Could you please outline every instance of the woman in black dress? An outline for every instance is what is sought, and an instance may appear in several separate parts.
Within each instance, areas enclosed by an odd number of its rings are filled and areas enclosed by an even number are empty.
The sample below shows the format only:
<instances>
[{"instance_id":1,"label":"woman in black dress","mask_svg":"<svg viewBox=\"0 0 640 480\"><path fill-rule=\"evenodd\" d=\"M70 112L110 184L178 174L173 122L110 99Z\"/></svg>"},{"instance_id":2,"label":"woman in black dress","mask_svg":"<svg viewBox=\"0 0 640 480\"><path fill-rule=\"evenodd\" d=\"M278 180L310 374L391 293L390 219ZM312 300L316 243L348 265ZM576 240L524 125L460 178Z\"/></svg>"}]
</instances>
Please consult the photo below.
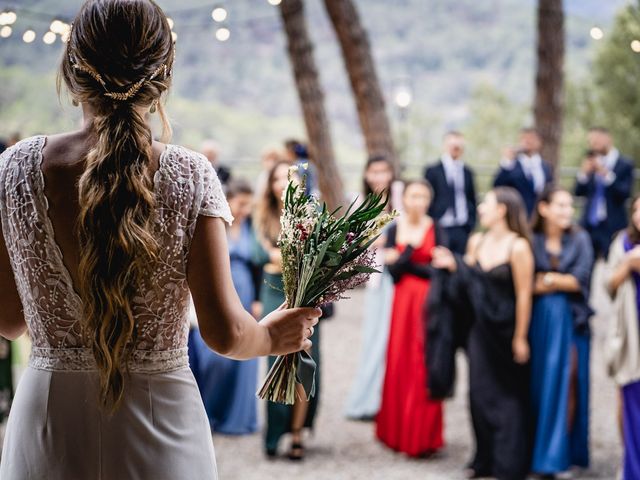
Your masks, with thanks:
<instances>
[{"instance_id":1,"label":"woman in black dress","mask_svg":"<svg viewBox=\"0 0 640 480\"><path fill-rule=\"evenodd\" d=\"M486 232L475 234L469 241L464 259L453 255L448 249L441 247L435 248L432 266L452 271L449 295L467 294L475 317L469 334L468 345L471 414L476 442L476 451L469 470L469 478L492 476L500 480L522 480L527 476L529 461L527 410L529 378L527 363L529 359L527 336L531 312L531 303L534 263L524 205L518 193L511 188L499 187L489 192L478 208L479 219Z\"/></svg>"}]
</instances>

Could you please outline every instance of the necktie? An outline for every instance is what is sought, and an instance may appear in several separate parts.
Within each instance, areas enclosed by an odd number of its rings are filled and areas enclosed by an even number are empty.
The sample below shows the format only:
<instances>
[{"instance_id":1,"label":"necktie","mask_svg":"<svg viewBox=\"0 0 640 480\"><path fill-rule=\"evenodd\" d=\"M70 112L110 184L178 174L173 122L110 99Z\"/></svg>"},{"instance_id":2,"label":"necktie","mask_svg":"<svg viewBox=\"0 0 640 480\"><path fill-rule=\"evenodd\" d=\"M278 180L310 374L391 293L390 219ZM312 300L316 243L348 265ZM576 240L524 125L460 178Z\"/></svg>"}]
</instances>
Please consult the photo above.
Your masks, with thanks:
<instances>
[{"instance_id":1,"label":"necktie","mask_svg":"<svg viewBox=\"0 0 640 480\"><path fill-rule=\"evenodd\" d=\"M600 222L600 213L603 203L605 200L605 187L603 179L600 175L596 174L594 176L595 188L593 196L591 202L589 206L588 217L587 219L590 226L597 226Z\"/></svg>"}]
</instances>

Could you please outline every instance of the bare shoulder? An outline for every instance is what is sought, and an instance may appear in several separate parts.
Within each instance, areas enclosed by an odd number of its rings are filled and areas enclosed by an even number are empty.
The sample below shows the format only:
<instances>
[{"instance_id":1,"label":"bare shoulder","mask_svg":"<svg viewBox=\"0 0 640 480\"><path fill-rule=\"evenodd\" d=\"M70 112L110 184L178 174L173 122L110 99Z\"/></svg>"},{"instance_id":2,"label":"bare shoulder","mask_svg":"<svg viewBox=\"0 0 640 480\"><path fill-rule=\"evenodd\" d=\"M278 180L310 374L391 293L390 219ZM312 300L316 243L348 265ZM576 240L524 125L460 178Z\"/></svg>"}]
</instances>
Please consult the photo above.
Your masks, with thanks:
<instances>
[{"instance_id":1,"label":"bare shoulder","mask_svg":"<svg viewBox=\"0 0 640 480\"><path fill-rule=\"evenodd\" d=\"M483 232L476 232L469 238L467 246L467 251L471 252L475 251L483 236Z\"/></svg>"},{"instance_id":2,"label":"bare shoulder","mask_svg":"<svg viewBox=\"0 0 640 480\"><path fill-rule=\"evenodd\" d=\"M512 257L518 258L518 256L525 254L531 254L532 250L529 241L522 237L519 237L515 239L512 252Z\"/></svg>"}]
</instances>

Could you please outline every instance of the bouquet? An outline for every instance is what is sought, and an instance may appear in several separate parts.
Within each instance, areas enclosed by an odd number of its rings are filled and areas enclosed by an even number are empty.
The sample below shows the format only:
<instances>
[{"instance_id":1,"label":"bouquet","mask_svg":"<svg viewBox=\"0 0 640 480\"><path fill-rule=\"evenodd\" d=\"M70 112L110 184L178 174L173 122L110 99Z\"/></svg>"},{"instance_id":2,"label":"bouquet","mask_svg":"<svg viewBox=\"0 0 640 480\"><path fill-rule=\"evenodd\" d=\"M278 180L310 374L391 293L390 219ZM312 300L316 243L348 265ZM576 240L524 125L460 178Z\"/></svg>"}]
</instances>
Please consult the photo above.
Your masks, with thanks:
<instances>
[{"instance_id":1,"label":"bouquet","mask_svg":"<svg viewBox=\"0 0 640 480\"><path fill-rule=\"evenodd\" d=\"M344 293L366 282L372 273L380 273L375 267L375 255L369 248L389 222L397 216L397 212L385 213L388 198L381 194L369 194L359 206L355 207L357 198L342 215L338 217L341 207L330 212L325 204L305 194L305 177L299 182L294 181L292 174L298 171L296 166L289 171L289 182L284 194L284 207L281 219L281 230L278 242L282 257L283 287L287 305L292 308L301 307L316 307L345 298ZM279 403L293 404L296 397L296 383L302 384L308 399L315 394L315 363L307 351L303 351L278 357L268 373L263 385L258 392L258 397Z\"/></svg>"}]
</instances>

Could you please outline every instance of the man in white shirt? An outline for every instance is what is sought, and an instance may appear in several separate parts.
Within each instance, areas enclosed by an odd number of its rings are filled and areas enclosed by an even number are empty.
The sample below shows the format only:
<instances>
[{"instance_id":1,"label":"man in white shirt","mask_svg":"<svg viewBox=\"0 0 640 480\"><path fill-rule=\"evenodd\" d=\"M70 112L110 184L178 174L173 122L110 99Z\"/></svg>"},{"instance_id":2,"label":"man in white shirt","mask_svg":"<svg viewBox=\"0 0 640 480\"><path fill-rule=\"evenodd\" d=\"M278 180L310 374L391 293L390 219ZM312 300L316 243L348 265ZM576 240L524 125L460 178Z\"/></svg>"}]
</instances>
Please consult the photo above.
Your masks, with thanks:
<instances>
[{"instance_id":1,"label":"man in white shirt","mask_svg":"<svg viewBox=\"0 0 640 480\"><path fill-rule=\"evenodd\" d=\"M476 198L473 171L464 162L462 157L465 145L463 135L455 131L449 131L444 138L444 153L438 161L425 169L425 178L431 185L435 194L429 209L429 215L433 217L444 230L451 250L458 253L464 253L469 235L475 226L476 218Z\"/></svg>"}]
</instances>

